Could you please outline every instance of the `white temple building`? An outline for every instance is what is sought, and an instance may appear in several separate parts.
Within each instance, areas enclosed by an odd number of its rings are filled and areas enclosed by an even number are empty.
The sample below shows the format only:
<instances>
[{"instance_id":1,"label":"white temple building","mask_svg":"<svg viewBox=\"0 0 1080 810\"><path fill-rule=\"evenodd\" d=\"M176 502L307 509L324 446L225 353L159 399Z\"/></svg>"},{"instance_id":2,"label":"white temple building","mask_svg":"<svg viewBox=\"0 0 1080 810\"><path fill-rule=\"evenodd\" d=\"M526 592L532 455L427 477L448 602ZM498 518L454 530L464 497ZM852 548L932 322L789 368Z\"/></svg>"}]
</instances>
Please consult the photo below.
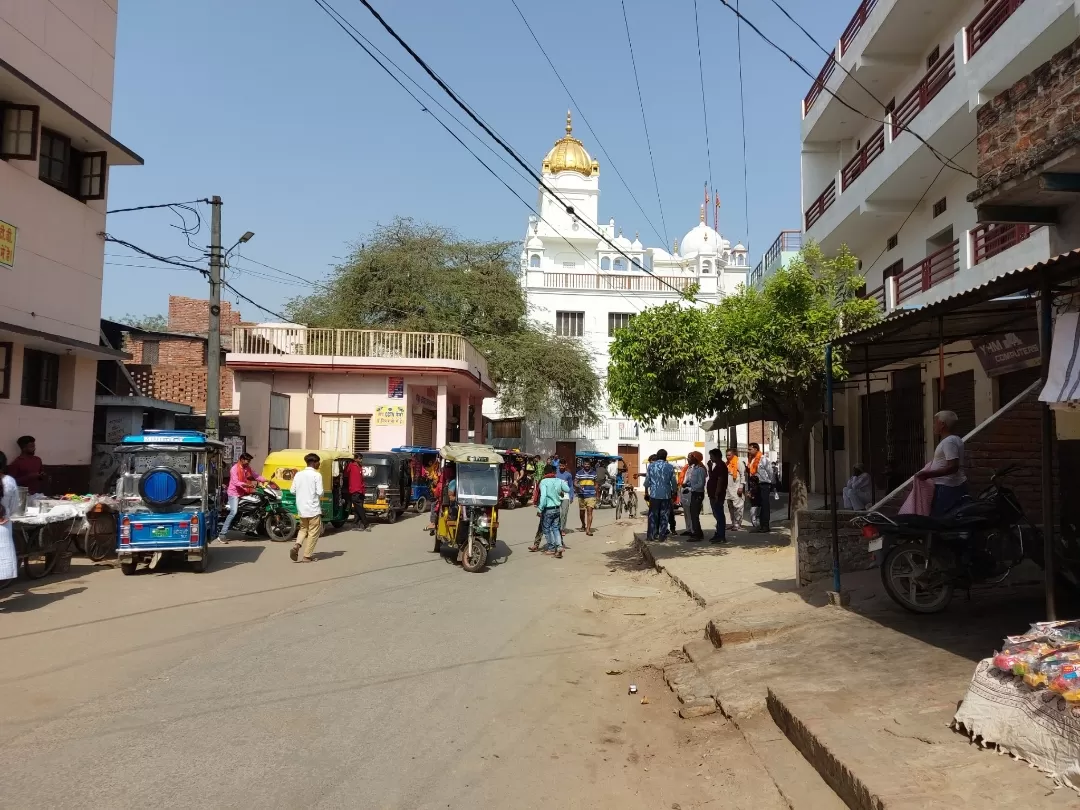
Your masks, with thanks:
<instances>
[{"instance_id":1,"label":"white temple building","mask_svg":"<svg viewBox=\"0 0 1080 810\"><path fill-rule=\"evenodd\" d=\"M706 222L706 207L702 206L697 224L668 250L660 247L645 247L636 230L631 241L612 217L602 223L599 216L600 166L572 134L572 121L568 112L565 136L557 140L542 162L543 181L558 194L558 201L541 186L537 209L541 216L530 216L521 257L521 276L532 320L549 324L556 334L580 338L589 349L599 375L606 377L608 353L615 332L644 309L680 300L687 287L698 285L697 306L716 302L747 282L748 252L742 244L733 245ZM692 416L655 425L642 425L606 409L606 400L600 424L581 427L554 416L532 425L499 418L497 403L491 406L493 441L504 448L521 447L529 452L571 454L576 450L593 449L624 456L633 470L660 446L677 455L716 445L717 435L703 433ZM597 237L586 222L602 232L616 247Z\"/></svg>"}]
</instances>

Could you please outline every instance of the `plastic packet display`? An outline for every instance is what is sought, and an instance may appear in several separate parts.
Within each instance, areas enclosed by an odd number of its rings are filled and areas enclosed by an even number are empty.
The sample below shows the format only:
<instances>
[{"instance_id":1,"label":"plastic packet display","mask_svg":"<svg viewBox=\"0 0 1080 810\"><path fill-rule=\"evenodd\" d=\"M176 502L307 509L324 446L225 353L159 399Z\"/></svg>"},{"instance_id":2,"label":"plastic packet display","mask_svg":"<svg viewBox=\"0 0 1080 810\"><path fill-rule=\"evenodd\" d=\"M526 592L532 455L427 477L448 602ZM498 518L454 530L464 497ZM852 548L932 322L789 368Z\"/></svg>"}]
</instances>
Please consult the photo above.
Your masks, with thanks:
<instances>
[{"instance_id":1,"label":"plastic packet display","mask_svg":"<svg viewBox=\"0 0 1080 810\"><path fill-rule=\"evenodd\" d=\"M1002 672L1006 672L1018 676L1023 676L1033 671L1035 667L1042 657L1051 653L1056 649L1044 640L1022 640L1006 644L993 658L993 665Z\"/></svg>"}]
</instances>

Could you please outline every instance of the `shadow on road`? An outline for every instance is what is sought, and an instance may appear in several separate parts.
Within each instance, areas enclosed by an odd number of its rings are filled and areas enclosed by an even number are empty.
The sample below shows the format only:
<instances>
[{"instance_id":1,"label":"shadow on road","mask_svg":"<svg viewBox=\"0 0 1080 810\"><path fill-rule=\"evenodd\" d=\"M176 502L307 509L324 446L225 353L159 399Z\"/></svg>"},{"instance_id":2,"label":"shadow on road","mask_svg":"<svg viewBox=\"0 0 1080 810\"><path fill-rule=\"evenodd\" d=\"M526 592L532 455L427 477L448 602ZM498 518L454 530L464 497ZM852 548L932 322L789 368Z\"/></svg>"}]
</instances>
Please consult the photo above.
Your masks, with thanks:
<instances>
[{"instance_id":1,"label":"shadow on road","mask_svg":"<svg viewBox=\"0 0 1080 810\"><path fill-rule=\"evenodd\" d=\"M41 608L67 597L79 594L87 590L86 586L75 587L62 591L43 593L32 591L27 583L19 583L0 594L0 613L12 613L25 612Z\"/></svg>"}]
</instances>

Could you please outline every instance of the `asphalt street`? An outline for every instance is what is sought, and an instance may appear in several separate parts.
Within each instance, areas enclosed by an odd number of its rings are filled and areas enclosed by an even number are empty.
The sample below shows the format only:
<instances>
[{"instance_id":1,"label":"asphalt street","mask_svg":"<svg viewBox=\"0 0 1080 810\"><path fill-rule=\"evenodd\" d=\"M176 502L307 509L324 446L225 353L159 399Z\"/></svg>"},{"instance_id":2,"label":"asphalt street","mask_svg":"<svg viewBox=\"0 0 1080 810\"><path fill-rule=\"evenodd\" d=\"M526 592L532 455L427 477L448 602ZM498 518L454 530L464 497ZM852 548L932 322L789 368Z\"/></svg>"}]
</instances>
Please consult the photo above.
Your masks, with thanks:
<instances>
[{"instance_id":1,"label":"asphalt street","mask_svg":"<svg viewBox=\"0 0 1080 810\"><path fill-rule=\"evenodd\" d=\"M691 632L695 608L679 591L661 586L662 596L642 604L593 598L596 586L665 579L640 568L610 510L598 513L595 537L572 533L564 560L526 552L537 520L531 509L504 512L497 561L481 574L469 574L432 552L420 516L361 532L330 533L319 542L319 562L301 566L288 561L287 546L260 541L214 548L213 566L204 576L180 570L125 576L108 567L75 564L68 576L0 593L0 765L5 775L0 804L5 807L96 808L393 808L672 807L773 807L775 798L733 732L718 716L688 732L654 669L642 669ZM632 677L652 702L626 695ZM699 762L718 750L715 776Z\"/></svg>"}]
</instances>

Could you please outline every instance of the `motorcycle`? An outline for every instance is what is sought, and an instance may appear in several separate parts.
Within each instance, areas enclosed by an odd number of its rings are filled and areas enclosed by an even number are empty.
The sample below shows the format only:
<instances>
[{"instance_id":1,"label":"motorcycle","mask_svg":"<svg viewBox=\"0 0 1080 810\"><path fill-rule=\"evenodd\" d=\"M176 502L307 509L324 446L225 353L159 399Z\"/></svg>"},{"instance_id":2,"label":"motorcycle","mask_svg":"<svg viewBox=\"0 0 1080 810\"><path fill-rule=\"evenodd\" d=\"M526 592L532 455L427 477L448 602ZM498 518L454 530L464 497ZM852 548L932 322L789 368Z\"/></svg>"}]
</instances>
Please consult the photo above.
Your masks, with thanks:
<instances>
[{"instance_id":1,"label":"motorcycle","mask_svg":"<svg viewBox=\"0 0 1080 810\"><path fill-rule=\"evenodd\" d=\"M973 584L999 584L1025 557L1043 565L1043 542L1040 530L1028 519L1014 493L998 480L1018 469L1013 465L998 471L991 478L991 485L974 499L967 499L943 516L900 515L891 518L874 511L853 521L861 530L870 551L884 554L880 567L882 583L887 593L897 604L914 613L930 614L942 611L948 606L957 587L969 590Z\"/></svg>"},{"instance_id":2,"label":"motorcycle","mask_svg":"<svg viewBox=\"0 0 1080 810\"><path fill-rule=\"evenodd\" d=\"M284 542L294 539L298 529L298 522L295 516L286 509L283 503L281 490L271 486L257 486L253 492L240 498L236 516L230 528L251 535L264 536L275 542ZM228 513L227 502L220 512L220 522L224 521Z\"/></svg>"},{"instance_id":3,"label":"motorcycle","mask_svg":"<svg viewBox=\"0 0 1080 810\"><path fill-rule=\"evenodd\" d=\"M614 484L610 479L600 486L597 490L597 508L601 508L605 506L615 508L616 504L616 496Z\"/></svg>"}]
</instances>

